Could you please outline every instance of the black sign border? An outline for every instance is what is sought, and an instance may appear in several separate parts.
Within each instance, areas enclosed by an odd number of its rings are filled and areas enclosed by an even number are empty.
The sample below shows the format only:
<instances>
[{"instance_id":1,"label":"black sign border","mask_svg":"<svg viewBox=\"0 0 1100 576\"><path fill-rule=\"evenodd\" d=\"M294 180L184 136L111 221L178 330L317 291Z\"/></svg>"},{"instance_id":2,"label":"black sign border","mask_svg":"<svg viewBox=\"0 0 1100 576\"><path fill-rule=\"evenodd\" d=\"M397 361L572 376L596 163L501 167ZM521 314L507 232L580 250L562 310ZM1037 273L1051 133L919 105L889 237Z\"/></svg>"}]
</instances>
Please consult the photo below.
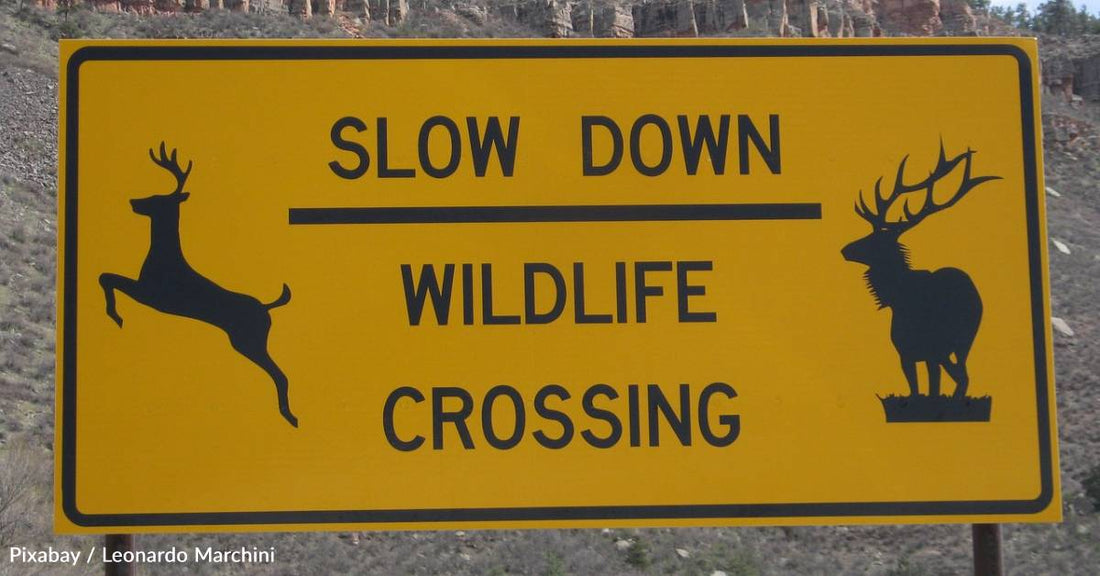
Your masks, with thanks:
<instances>
[{"instance_id":1,"label":"black sign border","mask_svg":"<svg viewBox=\"0 0 1100 576\"><path fill-rule=\"evenodd\" d=\"M885 516L931 516L1035 514L1047 508L1054 496L1048 388L1043 262L1037 169L1032 62L1024 50L1011 44L891 44L869 41L862 43L824 44L688 44L655 45L633 44L489 45L306 45L143 46L95 45L78 48L67 61L65 125L64 253L62 318L63 356L62 362L61 467L62 510L71 522L81 527L139 527L337 524L560 521L671 520L763 518L867 518ZM488 59L688 58L875 57L919 57L923 56L1007 56L1015 59L1018 66L1032 312L1041 490L1035 499L901 502L828 502L737 504L353 510L327 510L90 514L78 510L76 492L76 355L79 89L81 65L96 61L174 61Z\"/></svg>"}]
</instances>

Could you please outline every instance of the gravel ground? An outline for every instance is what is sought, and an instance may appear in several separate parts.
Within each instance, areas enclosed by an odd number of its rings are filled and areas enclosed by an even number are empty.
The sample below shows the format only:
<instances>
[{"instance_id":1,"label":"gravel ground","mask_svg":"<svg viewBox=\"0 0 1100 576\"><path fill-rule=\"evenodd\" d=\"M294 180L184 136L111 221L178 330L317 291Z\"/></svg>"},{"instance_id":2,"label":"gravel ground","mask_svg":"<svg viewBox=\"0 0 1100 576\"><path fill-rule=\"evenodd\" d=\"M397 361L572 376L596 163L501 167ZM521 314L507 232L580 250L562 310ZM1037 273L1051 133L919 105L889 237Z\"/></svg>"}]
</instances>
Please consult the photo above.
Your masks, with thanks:
<instances>
[{"instance_id":1,"label":"gravel ground","mask_svg":"<svg viewBox=\"0 0 1100 576\"><path fill-rule=\"evenodd\" d=\"M44 189L54 189L56 180L57 134L57 80L35 70L14 65L7 65L0 69L0 171L24 183L31 184Z\"/></svg>"}]
</instances>

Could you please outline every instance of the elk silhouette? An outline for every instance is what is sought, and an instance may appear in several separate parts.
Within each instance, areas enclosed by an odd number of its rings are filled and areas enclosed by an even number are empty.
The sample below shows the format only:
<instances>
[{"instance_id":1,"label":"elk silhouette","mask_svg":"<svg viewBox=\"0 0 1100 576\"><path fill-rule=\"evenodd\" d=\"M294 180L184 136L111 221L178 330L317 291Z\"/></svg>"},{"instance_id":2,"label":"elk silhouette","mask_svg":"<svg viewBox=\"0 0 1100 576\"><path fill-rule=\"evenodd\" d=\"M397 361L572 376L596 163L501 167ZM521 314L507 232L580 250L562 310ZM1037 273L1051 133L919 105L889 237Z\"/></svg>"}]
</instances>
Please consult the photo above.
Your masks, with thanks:
<instances>
[{"instance_id":1,"label":"elk silhouette","mask_svg":"<svg viewBox=\"0 0 1100 576\"><path fill-rule=\"evenodd\" d=\"M845 246L841 253L846 260L867 265L865 276L868 288L880 308L892 308L891 339L898 353L911 397L919 396L917 362L925 362L928 371L929 397L940 397L941 366L956 383L954 398L965 398L969 382L966 361L979 327L983 310L979 293L968 274L956 268L943 268L932 271L911 269L909 249L899 242L899 237L929 216L953 206L975 187L999 176L971 177L971 164L974 152L970 149L948 160L941 141L938 162L927 178L913 185L905 185L902 180L908 155L900 162L892 192L884 198L881 191L882 177L875 184L875 209L867 207L861 190L855 212L872 226L872 233ZM935 184L954 171L961 162L963 166L962 182L946 202L936 203L934 196ZM920 209L915 212L910 211L910 193L924 191ZM901 200L901 209L896 221L887 217L892 208Z\"/></svg>"},{"instance_id":2,"label":"elk silhouette","mask_svg":"<svg viewBox=\"0 0 1100 576\"><path fill-rule=\"evenodd\" d=\"M169 156L162 141L159 159L150 148L149 154L152 161L175 176L176 186L174 192L131 200L133 211L151 219L151 243L137 280L110 273L101 274L99 281L105 293L107 315L122 328L123 321L117 312L114 290L118 290L140 303L164 313L192 318L215 326L226 332L233 348L265 371L275 383L280 413L295 428L299 421L290 411L288 399L288 379L271 358L267 350L267 342L271 324L270 309L288 304L291 296L289 287L284 283L281 295L273 302L266 304L251 296L226 290L194 270L183 256L179 230L180 206L190 195L182 189L193 167L189 160L186 170L180 169L175 148Z\"/></svg>"}]
</instances>

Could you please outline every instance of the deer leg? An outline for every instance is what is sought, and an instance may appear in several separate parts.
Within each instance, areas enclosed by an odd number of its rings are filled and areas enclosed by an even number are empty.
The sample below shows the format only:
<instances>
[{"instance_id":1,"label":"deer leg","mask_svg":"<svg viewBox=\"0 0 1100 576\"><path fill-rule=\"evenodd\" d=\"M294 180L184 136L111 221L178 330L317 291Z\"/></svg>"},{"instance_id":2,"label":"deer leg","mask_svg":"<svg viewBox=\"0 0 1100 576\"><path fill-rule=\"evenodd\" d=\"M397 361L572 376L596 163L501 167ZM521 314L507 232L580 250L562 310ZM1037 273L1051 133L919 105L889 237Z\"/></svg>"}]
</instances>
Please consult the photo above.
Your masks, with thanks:
<instances>
[{"instance_id":1,"label":"deer leg","mask_svg":"<svg viewBox=\"0 0 1100 576\"><path fill-rule=\"evenodd\" d=\"M941 368L940 363L935 360L927 360L926 363L929 379L929 396L933 398L940 396Z\"/></svg>"},{"instance_id":2,"label":"deer leg","mask_svg":"<svg viewBox=\"0 0 1100 576\"><path fill-rule=\"evenodd\" d=\"M919 391L916 361L913 361L905 357L901 357L901 366L910 390L910 396L914 397L919 395Z\"/></svg>"},{"instance_id":3,"label":"deer leg","mask_svg":"<svg viewBox=\"0 0 1100 576\"><path fill-rule=\"evenodd\" d=\"M138 282L129 278L120 275L109 273L100 274L99 282L104 291L106 303L106 314L121 328L123 324L123 320L117 312L114 290L118 290L138 301L141 301L140 294L141 290Z\"/></svg>"},{"instance_id":4,"label":"deer leg","mask_svg":"<svg viewBox=\"0 0 1100 576\"><path fill-rule=\"evenodd\" d=\"M260 338L250 338L240 335L231 335L230 340L233 347L239 352L266 372L272 379L276 387L280 414L294 427L298 427L298 419L294 416L289 407L288 392L288 379L271 358L266 348L267 344L266 330Z\"/></svg>"},{"instance_id":5,"label":"deer leg","mask_svg":"<svg viewBox=\"0 0 1100 576\"><path fill-rule=\"evenodd\" d=\"M257 363L269 374L276 386L280 414L294 427L298 428L298 418L290 411L288 396L288 380L279 368L266 352L264 358Z\"/></svg>"},{"instance_id":6,"label":"deer leg","mask_svg":"<svg viewBox=\"0 0 1100 576\"><path fill-rule=\"evenodd\" d=\"M248 358L263 369L272 379L276 387L279 409L280 413L289 424L296 428L298 427L298 418L290 411L288 396L288 379L271 358L265 350L260 358Z\"/></svg>"}]
</instances>

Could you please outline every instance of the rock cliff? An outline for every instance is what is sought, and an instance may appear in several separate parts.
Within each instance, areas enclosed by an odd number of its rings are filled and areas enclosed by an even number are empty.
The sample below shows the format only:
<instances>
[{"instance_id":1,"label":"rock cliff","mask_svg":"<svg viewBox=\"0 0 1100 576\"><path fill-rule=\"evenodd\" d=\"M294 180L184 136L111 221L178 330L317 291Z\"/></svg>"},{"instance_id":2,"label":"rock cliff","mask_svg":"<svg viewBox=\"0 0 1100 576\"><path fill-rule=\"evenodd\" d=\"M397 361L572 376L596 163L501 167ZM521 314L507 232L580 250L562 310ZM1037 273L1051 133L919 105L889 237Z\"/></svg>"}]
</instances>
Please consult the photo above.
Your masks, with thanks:
<instances>
[{"instance_id":1,"label":"rock cliff","mask_svg":"<svg viewBox=\"0 0 1100 576\"><path fill-rule=\"evenodd\" d=\"M493 17L515 20L539 31L547 37L686 37L723 35L801 37L865 37L891 35L975 34L981 32L966 0L514 0L501 2L497 0L470 1L398 0L35 0L43 7L56 8L59 1L74 5L82 3L100 11L141 13L200 12L213 9L238 11L279 10L305 18L340 14L395 27L417 10L449 11L456 17L479 23Z\"/></svg>"},{"instance_id":2,"label":"rock cliff","mask_svg":"<svg viewBox=\"0 0 1100 576\"><path fill-rule=\"evenodd\" d=\"M1045 36L1040 40L1045 49L1041 61L1041 81L1047 93L1071 102L1081 99L1094 102L1100 101L1100 36L1085 36L1073 39L1054 36Z\"/></svg>"}]
</instances>

